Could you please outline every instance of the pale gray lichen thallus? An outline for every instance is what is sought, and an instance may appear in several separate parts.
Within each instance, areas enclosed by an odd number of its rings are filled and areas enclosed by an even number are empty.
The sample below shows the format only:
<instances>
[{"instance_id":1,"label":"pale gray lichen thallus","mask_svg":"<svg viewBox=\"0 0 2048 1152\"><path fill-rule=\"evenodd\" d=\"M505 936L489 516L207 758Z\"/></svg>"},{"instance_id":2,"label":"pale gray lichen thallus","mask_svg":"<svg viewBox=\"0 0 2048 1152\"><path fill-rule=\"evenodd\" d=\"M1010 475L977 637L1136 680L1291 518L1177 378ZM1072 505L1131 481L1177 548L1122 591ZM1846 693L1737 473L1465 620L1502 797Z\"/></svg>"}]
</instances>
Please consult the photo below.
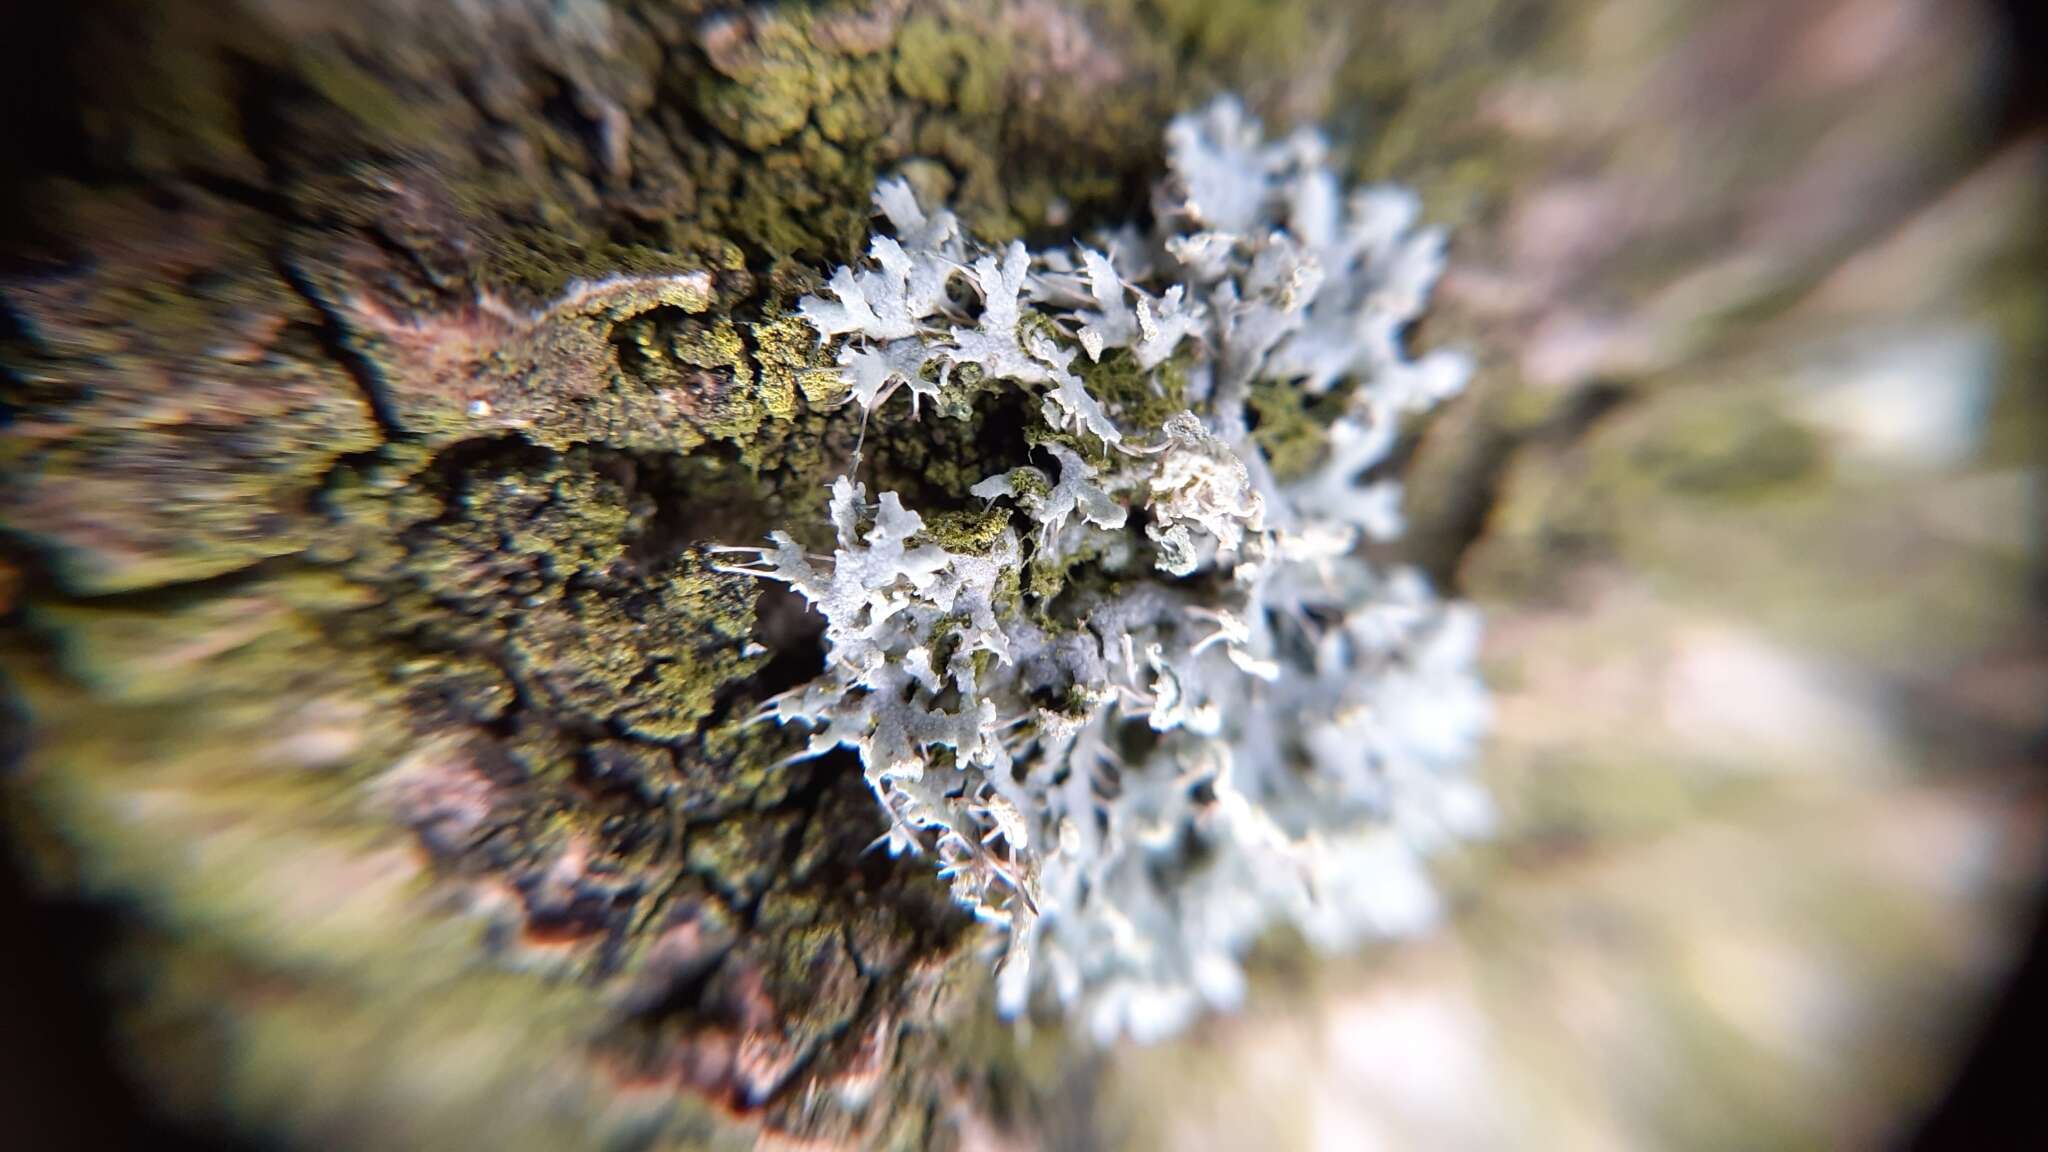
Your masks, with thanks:
<instances>
[{"instance_id":1,"label":"pale gray lichen thallus","mask_svg":"<svg viewBox=\"0 0 2048 1152\"><path fill-rule=\"evenodd\" d=\"M1399 187L1342 188L1314 131L1270 143L1233 98L1167 126L1168 176L1155 192L1156 224L1067 249L987 248L964 234L950 211L920 204L904 181L883 182L874 200L888 231L799 311L833 349L850 397L872 422L905 419L960 388L1016 390L1037 449L961 494L1010 516L991 547L950 549L899 496L841 476L826 507L837 541L830 559L810 556L782 532L733 567L793 586L825 620L825 672L770 703L767 716L810 730L809 752L853 748L878 799L889 851L930 855L959 902L994 927L1000 1009L1014 1015L1037 1001L1074 1013L1097 1040L1160 1038L1244 995L1243 956L1261 932L1285 922L1325 950L1426 929L1438 910L1425 862L1440 847L1487 831L1492 810L1468 769L1489 720L1488 698L1474 670L1479 624L1472 608L1439 602L1419 573L1368 564L1359 545L1401 532L1399 483L1379 475L1403 415L1428 409L1464 386L1471 362L1454 350L1410 357L1403 340L1443 267L1444 235L1418 226L1418 201ZM1255 390L1279 386L1338 401L1316 467L1283 481L1259 445L1247 408ZM1113 357L1143 395L1095 395L1086 380Z\"/></svg>"}]
</instances>

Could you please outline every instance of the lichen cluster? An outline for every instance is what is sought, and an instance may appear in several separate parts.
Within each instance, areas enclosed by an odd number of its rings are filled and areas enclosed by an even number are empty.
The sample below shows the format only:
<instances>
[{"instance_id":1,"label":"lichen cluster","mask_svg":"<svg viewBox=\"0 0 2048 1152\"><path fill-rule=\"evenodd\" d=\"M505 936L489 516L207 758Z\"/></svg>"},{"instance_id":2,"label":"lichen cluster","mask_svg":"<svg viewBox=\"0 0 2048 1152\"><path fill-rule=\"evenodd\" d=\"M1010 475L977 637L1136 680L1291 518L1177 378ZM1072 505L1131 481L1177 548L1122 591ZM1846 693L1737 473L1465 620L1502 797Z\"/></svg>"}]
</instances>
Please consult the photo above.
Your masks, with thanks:
<instances>
[{"instance_id":1,"label":"lichen cluster","mask_svg":"<svg viewBox=\"0 0 2048 1152\"><path fill-rule=\"evenodd\" d=\"M873 237L865 264L840 268L798 311L833 348L847 394L871 426L965 419L995 410L1022 424L1019 456L959 493L963 506L924 517L892 490L869 499L858 456L831 488L832 556L812 555L787 531L762 548L729 547L733 569L791 585L825 618L825 672L768 703L762 717L810 729L808 754L855 748L886 817L888 851L933 854L957 901L1000 929L999 1007L1014 1015L1040 996L1082 1016L1097 1039L1161 1037L1243 995L1242 955L1263 931L1286 922L1326 949L1422 928L1436 909L1422 862L1438 847L1485 830L1490 808L1464 769L1487 720L1487 699L1472 669L1478 624L1470 609L1438 602L1419 574L1372 564L1360 549L1401 531L1398 483L1380 474L1406 414L1423 411L1462 387L1471 365L1455 351L1410 358L1401 344L1442 267L1443 234L1416 228L1417 200L1395 187L1343 190L1314 131L1271 143L1228 97L1168 127L1170 177L1156 190L1151 234L1130 227L1073 250L984 249L900 182L883 182L874 199L892 234ZM1283 477L1261 445L1253 397L1279 388L1322 400L1334 414L1321 447Z\"/></svg>"}]
</instances>

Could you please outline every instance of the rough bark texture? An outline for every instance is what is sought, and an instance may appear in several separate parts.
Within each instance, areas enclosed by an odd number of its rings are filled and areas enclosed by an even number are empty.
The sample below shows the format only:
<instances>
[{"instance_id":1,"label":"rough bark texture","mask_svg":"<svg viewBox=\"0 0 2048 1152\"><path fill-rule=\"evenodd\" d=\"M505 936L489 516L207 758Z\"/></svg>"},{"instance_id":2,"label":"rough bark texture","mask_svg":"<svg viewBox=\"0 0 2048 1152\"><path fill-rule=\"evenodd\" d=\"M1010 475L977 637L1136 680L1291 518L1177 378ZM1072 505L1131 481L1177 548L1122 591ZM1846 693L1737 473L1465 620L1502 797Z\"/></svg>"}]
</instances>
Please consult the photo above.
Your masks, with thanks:
<instances>
[{"instance_id":1,"label":"rough bark texture","mask_svg":"<svg viewBox=\"0 0 2048 1152\"><path fill-rule=\"evenodd\" d=\"M1769 1130L1792 1142L1869 1135L1924 1098L1941 1064L1880 1055L1975 984L2003 938L1997 900L2039 842L2034 794L1999 812L1982 800L2039 720L2042 638L2028 604L2024 478L2044 437L2040 400L2039 139L1997 131L1979 75L1994 33L1960 7L1907 0L1724 4L1087 0L750 6L587 0L486 5L96 4L70 20L35 73L49 123L11 216L1 348L12 406L0 500L11 543L7 671L30 719L7 810L51 879L134 907L131 1027L148 1082L178 1106L315 1146L730 1147L766 1140L871 1147L1196 1140L1156 1103L1233 1068L1232 1038L1264 1027L1325 1065L1309 1001L1127 1064L1096 1109L1095 1060L1046 1028L1023 1038L989 1018L978 938L924 867L863 852L881 827L858 771L747 719L760 701L817 670L814 626L792 600L711 568L704 548L809 523L862 428L831 396L794 301L864 243L875 178L900 170L986 237L1059 238L1142 214L1168 116L1227 86L1276 121L1327 123L1358 177L1409 182L1458 239L1453 272L1421 339L1474 347L1481 383L1409 448L1413 557L1491 611L1503 724L1489 770L1509 819L1501 844L1459 866L1472 912L1404 976L1492 1020L1489 985L1532 1003L1603 986L1656 1028L1580 1052L1527 1107L1463 1108L1466 1142L1585 1147ZM1855 431L1831 438L1826 389L1870 352L1981 332L2001 357L1990 436L1963 465L1862 467ZM1753 845L1814 888L1733 913L1765 944L1854 895L1896 932L1851 917L1817 932L1857 1022L1849 1039L1750 1035L1703 949L1736 934L1695 909L1740 888L1727 869ZM876 474L941 502L975 476L976 429L930 419L865 429ZM1922 828L2008 837L1955 900L1886 872L1926 846ZM1775 675L1812 691L1746 746L1714 680ZM1496 1101L1570 1029L1524 1006L1484 1093ZM1317 1106L1217 1095L1257 1132L1308 1132ZM1634 1042L1663 1063L1624 1108L1597 1099ZM1274 410L1261 433L1318 450L1313 413ZM1447 1121L1394 1101L1360 1122L1425 1134ZM1812 838L1800 829L1838 819L1868 833ZM1805 1042L1838 1044L1840 1060L1802 1063Z\"/></svg>"}]
</instances>

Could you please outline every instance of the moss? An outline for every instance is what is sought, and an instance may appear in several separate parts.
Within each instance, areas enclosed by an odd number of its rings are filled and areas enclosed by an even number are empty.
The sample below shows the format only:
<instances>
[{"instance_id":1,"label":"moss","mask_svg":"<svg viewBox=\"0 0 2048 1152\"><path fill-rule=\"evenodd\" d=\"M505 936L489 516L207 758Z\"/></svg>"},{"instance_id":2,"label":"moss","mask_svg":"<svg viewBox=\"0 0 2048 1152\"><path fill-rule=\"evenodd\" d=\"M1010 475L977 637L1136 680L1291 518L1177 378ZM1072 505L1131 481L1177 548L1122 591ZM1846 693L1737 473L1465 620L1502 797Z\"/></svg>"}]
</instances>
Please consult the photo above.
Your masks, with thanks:
<instances>
[{"instance_id":1,"label":"moss","mask_svg":"<svg viewBox=\"0 0 2048 1152\"><path fill-rule=\"evenodd\" d=\"M518 690L501 667L491 661L472 655L436 655L423 655L399 664L394 670L396 678L422 687L409 701L416 715L431 724L494 724L509 716L519 704Z\"/></svg>"},{"instance_id":2,"label":"moss","mask_svg":"<svg viewBox=\"0 0 2048 1152\"><path fill-rule=\"evenodd\" d=\"M941 396L939 404L927 406L916 420L894 418L908 406L898 399L865 422L865 456L874 462L873 483L879 488L899 491L907 505L926 510L980 506L969 494L972 485L1021 464L1026 446L1016 432L1027 425L1020 408L1038 402L1024 391L983 383L978 372L961 370Z\"/></svg>"},{"instance_id":3,"label":"moss","mask_svg":"<svg viewBox=\"0 0 2048 1152\"><path fill-rule=\"evenodd\" d=\"M691 737L715 708L721 688L744 681L764 664L763 656L743 656L740 651L752 621L752 587L742 578L676 571L621 595L573 594L558 605L523 615L511 631L506 650L515 674L550 698L556 710L609 723L640 739L674 743Z\"/></svg>"},{"instance_id":4,"label":"moss","mask_svg":"<svg viewBox=\"0 0 2048 1152\"><path fill-rule=\"evenodd\" d=\"M709 436L743 444L755 438L766 420L793 416L794 407L786 379L770 381L766 390L755 371L753 357L738 327L728 318L668 324L659 312L650 312L614 329L614 347L625 341L634 351L629 371L644 385L655 388L690 388L713 397L713 402L694 414L694 422ZM712 386L700 384L708 372Z\"/></svg>"},{"instance_id":5,"label":"moss","mask_svg":"<svg viewBox=\"0 0 2048 1152\"><path fill-rule=\"evenodd\" d=\"M559 297L572 283L621 275L650 276L674 275L705 267L728 268L744 266L744 253L732 241L700 229L678 228L664 245L616 241L586 235L581 228L513 225L482 237L478 246L482 256L477 275L482 282L534 301Z\"/></svg>"},{"instance_id":6,"label":"moss","mask_svg":"<svg viewBox=\"0 0 2048 1152\"><path fill-rule=\"evenodd\" d=\"M1153 435L1168 419L1187 408L1186 394L1187 370L1193 354L1184 349L1150 372L1141 369L1132 351L1120 348L1106 351L1100 361L1090 361L1085 355L1077 357L1073 367L1087 388L1122 429L1145 437Z\"/></svg>"},{"instance_id":7,"label":"moss","mask_svg":"<svg viewBox=\"0 0 2048 1152\"><path fill-rule=\"evenodd\" d=\"M920 370L922 379L936 387L937 395L932 402L932 408L939 416L952 421L974 421L977 402L1000 389L1001 385L988 379L980 364L955 364L942 382L938 363L928 363Z\"/></svg>"},{"instance_id":8,"label":"moss","mask_svg":"<svg viewBox=\"0 0 2048 1152\"><path fill-rule=\"evenodd\" d=\"M1202 58L1243 60L1248 64L1267 61L1299 60L1312 43L1320 25L1314 18L1314 5L1277 0L1147 0L1146 9L1160 23L1162 32L1169 41L1190 45Z\"/></svg>"},{"instance_id":9,"label":"moss","mask_svg":"<svg viewBox=\"0 0 2048 1152\"><path fill-rule=\"evenodd\" d=\"M1327 426L1343 411L1343 396L1335 391L1322 397L1310 396L1300 387L1261 379L1253 384L1248 404L1254 421L1253 438L1264 453L1275 479L1285 482L1305 477L1320 462L1328 442Z\"/></svg>"},{"instance_id":10,"label":"moss","mask_svg":"<svg viewBox=\"0 0 2048 1152\"><path fill-rule=\"evenodd\" d=\"M686 843L685 857L689 870L705 879L735 905L751 905L767 892L777 876L785 841L801 816L797 813L784 813L722 820L693 831Z\"/></svg>"},{"instance_id":11,"label":"moss","mask_svg":"<svg viewBox=\"0 0 2048 1152\"><path fill-rule=\"evenodd\" d=\"M741 716L707 727L698 744L681 752L678 764L686 785L672 800L680 812L691 819L715 818L745 809L770 807L784 799L801 773L793 771L788 762L801 752L803 745L797 731L758 721L750 716Z\"/></svg>"},{"instance_id":12,"label":"moss","mask_svg":"<svg viewBox=\"0 0 2048 1152\"><path fill-rule=\"evenodd\" d=\"M1070 574L1077 568L1087 568L1102 557L1102 549L1099 545L1086 544L1052 558L1036 556L1029 562L1024 588L1036 601L1041 624L1049 624L1054 622L1050 612L1052 602L1066 590Z\"/></svg>"},{"instance_id":13,"label":"moss","mask_svg":"<svg viewBox=\"0 0 2048 1152\"><path fill-rule=\"evenodd\" d=\"M887 61L880 59L846 61L839 74L839 81L830 99L817 105L813 119L823 138L837 145L852 147L877 140L887 131L894 107Z\"/></svg>"},{"instance_id":14,"label":"moss","mask_svg":"<svg viewBox=\"0 0 2048 1152\"><path fill-rule=\"evenodd\" d=\"M955 180L949 204L969 230L989 243L1002 243L1021 235L1022 223L1012 214L1008 199L1009 182L1004 176L1003 155L986 133L952 116L929 111L917 119L910 151L943 162Z\"/></svg>"},{"instance_id":15,"label":"moss","mask_svg":"<svg viewBox=\"0 0 2048 1152\"><path fill-rule=\"evenodd\" d=\"M447 499L448 516L414 530L397 571L421 595L393 602L391 628L424 644L503 650L504 665L525 696L562 715L650 741L681 745L694 740L733 686L751 679L765 663L766 654L748 648L758 587L747 577L717 571L705 553L671 538L721 534L713 524L690 528L662 519L663 504L644 490L685 491L707 502L704 514L746 516L750 477L744 469L707 459L690 466L656 467L581 449L558 458L534 454L487 462L460 477ZM446 682L447 669L421 669L420 689L446 699L461 689Z\"/></svg>"},{"instance_id":16,"label":"moss","mask_svg":"<svg viewBox=\"0 0 2048 1152\"><path fill-rule=\"evenodd\" d=\"M918 16L906 21L900 32L893 74L898 87L909 97L934 105L951 107L967 117L983 117L998 109L1009 66L1009 43L1004 38L949 24L933 16Z\"/></svg>"},{"instance_id":17,"label":"moss","mask_svg":"<svg viewBox=\"0 0 2048 1152\"><path fill-rule=\"evenodd\" d=\"M814 408L835 406L848 394L842 374L827 360L815 329L799 316L788 315L751 326L755 361L758 371L758 390L770 415L779 420L795 418L797 396Z\"/></svg>"},{"instance_id":18,"label":"moss","mask_svg":"<svg viewBox=\"0 0 2048 1152\"><path fill-rule=\"evenodd\" d=\"M1745 501L1763 497L1816 475L1823 462L1823 452L1812 430L1788 417L1781 404L1753 393L1734 392L1716 397L1701 397L1687 408L1685 420L1655 425L1596 461L1595 471L1616 484L1648 484L1683 497L1724 501Z\"/></svg>"},{"instance_id":19,"label":"moss","mask_svg":"<svg viewBox=\"0 0 2048 1152\"><path fill-rule=\"evenodd\" d=\"M929 647L928 667L936 676L948 667L960 651L962 634L973 627L972 617L965 615L943 617L933 625ZM979 650L970 655L969 662L977 678L985 677L994 666L995 654L985 650ZM950 767L951 751L940 749L936 763L943 767ZM995 596L1000 600L1003 590L999 587Z\"/></svg>"},{"instance_id":20,"label":"moss","mask_svg":"<svg viewBox=\"0 0 2048 1152\"><path fill-rule=\"evenodd\" d=\"M1010 515L1005 509L993 508L986 511L935 512L925 516L922 538L951 552L979 555L987 555L994 551L1009 527Z\"/></svg>"},{"instance_id":21,"label":"moss","mask_svg":"<svg viewBox=\"0 0 2048 1152\"><path fill-rule=\"evenodd\" d=\"M1052 485L1044 472L1035 468L1020 467L1012 470L1007 474L1011 489L1020 500L1027 501L1042 500L1051 493Z\"/></svg>"},{"instance_id":22,"label":"moss","mask_svg":"<svg viewBox=\"0 0 2048 1152\"><path fill-rule=\"evenodd\" d=\"M515 620L507 640L507 656L514 674L563 713L609 723L640 739L674 743L691 737L714 710L722 687L748 680L765 662L765 657L745 655L743 647L751 628L754 587L748 578L711 572L700 562L687 561L680 567L613 592L572 591L556 603L524 612Z\"/></svg>"},{"instance_id":23,"label":"moss","mask_svg":"<svg viewBox=\"0 0 2048 1152\"><path fill-rule=\"evenodd\" d=\"M700 152L698 217L735 233L774 257L842 258L863 243L867 229L867 199L874 181L879 151L897 106L884 58L823 46L833 42L807 14L789 13L767 18L717 20L700 36L714 69L699 80L696 96L706 116L746 157L713 146Z\"/></svg>"},{"instance_id":24,"label":"moss","mask_svg":"<svg viewBox=\"0 0 2048 1152\"><path fill-rule=\"evenodd\" d=\"M809 20L798 13L741 22L738 18L716 19L700 36L713 69L697 77L697 107L722 133L757 152L781 143L805 125L813 107L831 96L845 68L835 55L815 47L809 34Z\"/></svg>"},{"instance_id":25,"label":"moss","mask_svg":"<svg viewBox=\"0 0 2048 1152\"><path fill-rule=\"evenodd\" d=\"M524 315L466 309L396 323L382 312L367 311L351 342L379 373L390 414L410 433L436 445L509 432L551 449L593 442L633 450L689 453L713 439L746 447L762 437L766 424L795 415L791 371L760 377L741 325L714 312L716 280L704 271L646 279L625 277L583 284L536 314ZM745 451L748 460L763 459L759 451Z\"/></svg>"},{"instance_id":26,"label":"moss","mask_svg":"<svg viewBox=\"0 0 2048 1152\"><path fill-rule=\"evenodd\" d=\"M183 1107L214 1108L232 1097L245 1124L281 1115L318 1124L328 1106L297 1093L322 1058L329 1084L346 1082L351 1099L374 1094L447 1058L482 1026L491 1060L465 1065L504 1087L563 1071L603 1001L592 987L479 965L477 924L426 898L415 855L361 790L356 764L382 767L406 744L400 710L374 692L374 660L317 646L281 675L250 668L248 692L223 692L211 684L204 705L119 707L42 676L21 677L47 730L33 776L9 781L10 800L33 786L41 824L61 828L90 866L77 880L93 891L116 892L148 913L125 922L118 959L124 988L122 1032L171 1075L150 1077L150 1088ZM341 739L305 727L314 704L364 709L331 716L355 741L343 764L307 762L305 755ZM545 1146L588 1136L556 1115L549 1139L508 1123L504 1147ZM475 1137L478 1120L461 1097L448 1097L468 1137L445 1131L434 1143ZM238 662L275 643L263 639L220 656ZM394 1122L401 1129L424 1119L410 1115Z\"/></svg>"},{"instance_id":27,"label":"moss","mask_svg":"<svg viewBox=\"0 0 2048 1152\"><path fill-rule=\"evenodd\" d=\"M771 255L815 257L851 251L859 243L862 227L852 199L835 197L813 180L801 151L783 150L760 156L746 169L730 210L733 227Z\"/></svg>"},{"instance_id":28,"label":"moss","mask_svg":"<svg viewBox=\"0 0 2048 1152\"><path fill-rule=\"evenodd\" d=\"M1727 384L1715 390L1674 393L1619 411L1594 429L1579 452L1547 463L1531 459L1496 515L1504 539L1523 537L1541 548L1626 549L1656 541L1677 514L1735 514L1798 498L1822 472L1822 452L1811 431L1789 419L1780 400L1752 385Z\"/></svg>"},{"instance_id":29,"label":"moss","mask_svg":"<svg viewBox=\"0 0 2048 1152\"><path fill-rule=\"evenodd\" d=\"M408 541L404 575L441 602L480 615L511 616L543 593L578 578L601 577L623 559L630 526L644 521L652 509L635 501L620 473L603 469L600 455L580 450L558 460L524 459L487 464L457 478L455 490L446 497L447 514L441 522L421 527Z\"/></svg>"},{"instance_id":30,"label":"moss","mask_svg":"<svg viewBox=\"0 0 2048 1152\"><path fill-rule=\"evenodd\" d=\"M770 996L785 1003L812 990L821 969L844 957L842 927L832 918L826 901L816 894L778 889L764 897L755 919L756 930L774 940L776 945L766 958L766 977Z\"/></svg>"},{"instance_id":31,"label":"moss","mask_svg":"<svg viewBox=\"0 0 2048 1152\"><path fill-rule=\"evenodd\" d=\"M1050 444L1058 445L1073 452L1091 466L1100 470L1112 467L1116 462L1115 451L1093 433L1053 428L1040 424L1026 428L1024 439L1033 449Z\"/></svg>"}]
</instances>

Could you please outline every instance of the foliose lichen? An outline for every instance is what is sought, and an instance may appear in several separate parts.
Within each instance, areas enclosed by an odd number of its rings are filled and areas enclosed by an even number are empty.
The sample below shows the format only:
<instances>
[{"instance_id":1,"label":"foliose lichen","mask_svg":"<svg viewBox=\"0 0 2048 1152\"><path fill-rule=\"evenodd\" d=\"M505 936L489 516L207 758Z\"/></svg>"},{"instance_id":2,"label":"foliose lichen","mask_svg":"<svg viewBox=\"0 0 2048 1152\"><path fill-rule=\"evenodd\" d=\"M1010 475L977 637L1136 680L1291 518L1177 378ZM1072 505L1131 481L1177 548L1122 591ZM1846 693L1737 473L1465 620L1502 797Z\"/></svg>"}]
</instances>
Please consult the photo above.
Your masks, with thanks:
<instances>
[{"instance_id":1,"label":"foliose lichen","mask_svg":"<svg viewBox=\"0 0 2048 1152\"><path fill-rule=\"evenodd\" d=\"M1151 234L1129 227L1072 249L983 248L902 181L883 181L874 200L890 229L797 311L833 350L847 393L869 425L1007 419L1024 427L980 439L981 459L1013 453L922 516L895 490L869 497L858 456L831 488L829 559L778 530L767 547L728 547L731 569L791 585L824 618L825 670L767 703L760 718L809 729L808 755L852 747L882 808L889 852L932 854L955 899L998 930L998 1007L1014 1016L1039 999L1081 1016L1096 1039L1161 1037L1244 995L1243 956L1259 935L1285 922L1325 949L1424 928L1438 909L1423 864L1440 847L1487 830L1491 808L1465 769L1488 720L1487 697L1473 670L1479 622L1470 608L1439 602L1418 573L1369 563L1361 546L1400 533L1400 486L1382 473L1403 419L1459 391L1471 369L1462 353L1406 354L1403 337L1443 267L1443 234L1417 227L1418 200L1396 187L1343 190L1311 130L1270 144L1233 98L1167 128L1170 175L1156 190ZM1276 471L1259 419L1311 407L1330 416L1322 437L1289 430L1286 473Z\"/></svg>"}]
</instances>

